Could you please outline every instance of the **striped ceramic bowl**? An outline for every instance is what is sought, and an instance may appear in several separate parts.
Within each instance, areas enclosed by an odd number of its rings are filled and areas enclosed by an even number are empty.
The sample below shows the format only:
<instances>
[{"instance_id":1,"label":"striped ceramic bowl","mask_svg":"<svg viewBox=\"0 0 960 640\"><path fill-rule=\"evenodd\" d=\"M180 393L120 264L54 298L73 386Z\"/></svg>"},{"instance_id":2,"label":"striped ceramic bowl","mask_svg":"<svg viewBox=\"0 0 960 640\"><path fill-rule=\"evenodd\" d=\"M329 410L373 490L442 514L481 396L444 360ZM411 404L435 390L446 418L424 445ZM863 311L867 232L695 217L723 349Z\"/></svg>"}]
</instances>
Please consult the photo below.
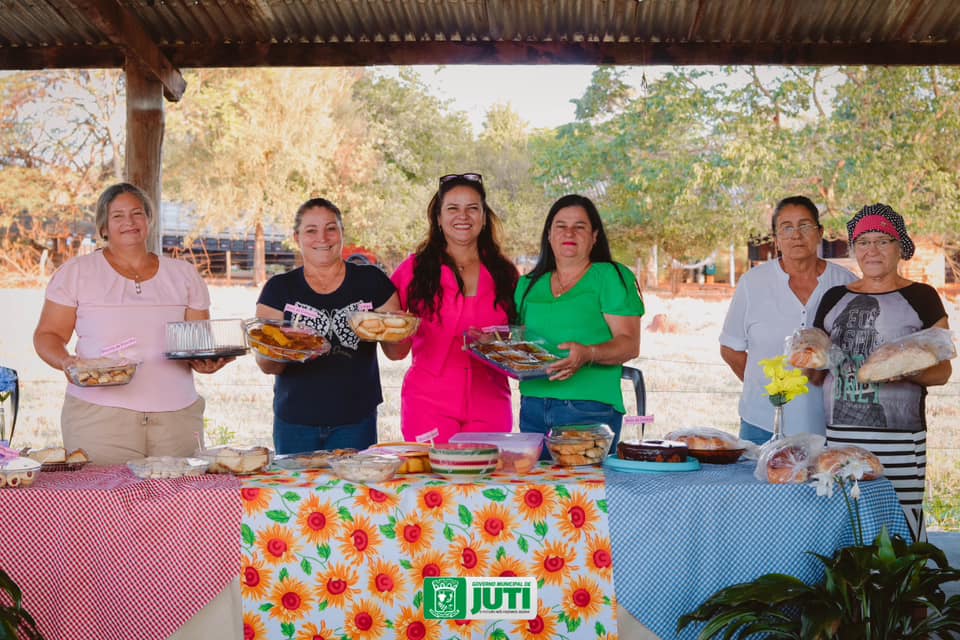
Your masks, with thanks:
<instances>
[{"instance_id":1,"label":"striped ceramic bowl","mask_svg":"<svg viewBox=\"0 0 960 640\"><path fill-rule=\"evenodd\" d=\"M498 446L478 443L447 443L433 446L429 452L429 459L434 473L450 477L476 476L488 474L496 469L499 458L499 451Z\"/></svg>"}]
</instances>

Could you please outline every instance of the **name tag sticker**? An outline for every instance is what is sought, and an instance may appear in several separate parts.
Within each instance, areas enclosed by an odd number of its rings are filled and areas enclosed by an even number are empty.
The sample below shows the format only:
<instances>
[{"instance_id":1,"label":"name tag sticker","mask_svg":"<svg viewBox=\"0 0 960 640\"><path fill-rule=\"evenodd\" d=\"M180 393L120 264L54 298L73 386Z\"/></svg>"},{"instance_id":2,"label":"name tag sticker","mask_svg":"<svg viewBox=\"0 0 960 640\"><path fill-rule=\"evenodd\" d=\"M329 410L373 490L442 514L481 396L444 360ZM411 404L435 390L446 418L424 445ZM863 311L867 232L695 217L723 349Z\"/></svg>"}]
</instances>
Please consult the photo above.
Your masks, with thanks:
<instances>
[{"instance_id":1,"label":"name tag sticker","mask_svg":"<svg viewBox=\"0 0 960 640\"><path fill-rule=\"evenodd\" d=\"M496 325L494 326L490 326L484 327L480 330L484 333L506 333L510 331L510 327L506 325Z\"/></svg>"},{"instance_id":2,"label":"name tag sticker","mask_svg":"<svg viewBox=\"0 0 960 640\"><path fill-rule=\"evenodd\" d=\"M439 436L439 431L435 428L431 430L420 435L415 438L416 442L421 443L433 440Z\"/></svg>"},{"instance_id":3,"label":"name tag sticker","mask_svg":"<svg viewBox=\"0 0 960 640\"><path fill-rule=\"evenodd\" d=\"M643 416L624 416L622 422L623 426L633 426L651 424L654 422L654 415L645 415Z\"/></svg>"},{"instance_id":4,"label":"name tag sticker","mask_svg":"<svg viewBox=\"0 0 960 640\"><path fill-rule=\"evenodd\" d=\"M104 356L110 355L131 347L137 344L137 338L132 337L101 349L101 355Z\"/></svg>"},{"instance_id":5,"label":"name tag sticker","mask_svg":"<svg viewBox=\"0 0 960 640\"><path fill-rule=\"evenodd\" d=\"M373 306L372 302L361 302L357 304L358 311L373 311Z\"/></svg>"},{"instance_id":6,"label":"name tag sticker","mask_svg":"<svg viewBox=\"0 0 960 640\"><path fill-rule=\"evenodd\" d=\"M314 319L318 317L319 315L317 311L311 308L298 304L300 303L293 304L287 303L284 308L284 311L292 314Z\"/></svg>"}]
</instances>

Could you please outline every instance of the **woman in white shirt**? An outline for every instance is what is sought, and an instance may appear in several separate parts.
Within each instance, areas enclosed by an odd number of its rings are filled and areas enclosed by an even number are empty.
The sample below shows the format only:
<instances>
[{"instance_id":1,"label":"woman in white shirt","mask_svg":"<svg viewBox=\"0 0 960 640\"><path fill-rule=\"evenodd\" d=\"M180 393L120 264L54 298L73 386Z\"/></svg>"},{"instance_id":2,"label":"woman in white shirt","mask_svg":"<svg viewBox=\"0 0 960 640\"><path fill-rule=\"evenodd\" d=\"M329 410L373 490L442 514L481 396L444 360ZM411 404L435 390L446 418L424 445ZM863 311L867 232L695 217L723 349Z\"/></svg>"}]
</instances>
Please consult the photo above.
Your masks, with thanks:
<instances>
[{"instance_id":1,"label":"woman in white shirt","mask_svg":"<svg viewBox=\"0 0 960 640\"><path fill-rule=\"evenodd\" d=\"M779 257L748 271L739 281L719 338L721 356L743 383L739 409L741 421L740 438L759 444L766 442L772 434L774 409L764 389L767 383L758 361L783 354L785 338L797 329L811 327L821 298L828 289L854 281L857 277L849 270L820 258L818 252L823 236L823 228L819 221L819 211L811 200L803 196L783 198L777 205L772 218L772 229ZM825 422L821 389L811 386L810 393L798 397L784 407L784 434L812 433L824 435Z\"/></svg>"}]
</instances>

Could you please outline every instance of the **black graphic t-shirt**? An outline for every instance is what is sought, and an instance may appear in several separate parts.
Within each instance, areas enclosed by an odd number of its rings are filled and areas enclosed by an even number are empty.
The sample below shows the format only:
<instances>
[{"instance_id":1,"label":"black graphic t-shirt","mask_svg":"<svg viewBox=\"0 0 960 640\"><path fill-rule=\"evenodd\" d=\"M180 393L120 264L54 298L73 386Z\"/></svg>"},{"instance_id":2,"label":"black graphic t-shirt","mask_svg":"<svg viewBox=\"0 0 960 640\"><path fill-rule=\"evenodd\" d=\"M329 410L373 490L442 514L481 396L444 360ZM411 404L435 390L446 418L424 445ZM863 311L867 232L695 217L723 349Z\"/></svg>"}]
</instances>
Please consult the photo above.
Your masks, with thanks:
<instances>
[{"instance_id":1,"label":"black graphic t-shirt","mask_svg":"<svg viewBox=\"0 0 960 640\"><path fill-rule=\"evenodd\" d=\"M859 369L871 353L886 342L931 327L947 314L935 289L923 283L913 283L902 289L879 294L857 293L842 286L831 289L823 296L813 325L828 332L833 343L843 351L844 357L838 368L829 372L824 384L825 412L828 424L858 426L913 432L925 430L925 387L909 382L861 383L856 379Z\"/></svg>"},{"instance_id":2,"label":"black graphic t-shirt","mask_svg":"<svg viewBox=\"0 0 960 640\"><path fill-rule=\"evenodd\" d=\"M258 299L259 303L284 312L284 318L316 329L332 343L331 353L304 364L288 364L283 372L275 377L274 413L282 420L298 424L329 426L358 422L372 412L382 401L376 343L360 341L349 325L348 318L351 312L365 309L375 309L386 303L396 291L388 276L375 266L347 263L343 284L330 294L317 294L307 283L301 268L275 276L266 283Z\"/></svg>"}]
</instances>

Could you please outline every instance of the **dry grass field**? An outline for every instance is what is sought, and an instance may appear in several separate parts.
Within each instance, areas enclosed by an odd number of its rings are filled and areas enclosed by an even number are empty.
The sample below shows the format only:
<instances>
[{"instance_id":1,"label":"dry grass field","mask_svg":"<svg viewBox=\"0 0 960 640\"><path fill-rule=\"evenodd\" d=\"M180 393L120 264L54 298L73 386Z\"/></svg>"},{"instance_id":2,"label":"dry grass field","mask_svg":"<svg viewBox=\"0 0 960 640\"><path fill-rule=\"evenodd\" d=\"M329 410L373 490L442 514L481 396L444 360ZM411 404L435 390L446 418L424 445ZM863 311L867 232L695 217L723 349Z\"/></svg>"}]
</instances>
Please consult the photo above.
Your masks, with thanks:
<instances>
[{"instance_id":1,"label":"dry grass field","mask_svg":"<svg viewBox=\"0 0 960 640\"><path fill-rule=\"evenodd\" d=\"M738 423L737 405L740 383L720 359L717 339L729 299L714 295L708 299L652 294L645 294L647 308L640 357L631 363L644 371L648 394L648 413L655 415L655 423L646 435L657 437L676 427L712 425L735 433ZM59 412L65 385L63 375L45 365L33 352L32 335L43 299L42 288L0 289L0 364L18 369L22 386L21 412L15 444L35 447L59 443ZM271 444L272 380L258 370L251 357L243 357L213 376L197 376L198 385L207 402L208 440ZM928 399L928 510L931 528L960 530L960 374L954 374L955 382L932 390ZM399 440L399 402L401 382L409 361L393 362L383 359L381 365L385 401L381 408L379 426L381 440ZM253 314L257 292L253 287L211 287L213 318L248 317ZM647 327L655 314L665 314L677 327L677 333L651 333ZM955 300L947 300L952 327L960 327L960 307ZM632 401L628 400L628 411L635 412ZM624 382L626 398L632 395Z\"/></svg>"}]
</instances>

